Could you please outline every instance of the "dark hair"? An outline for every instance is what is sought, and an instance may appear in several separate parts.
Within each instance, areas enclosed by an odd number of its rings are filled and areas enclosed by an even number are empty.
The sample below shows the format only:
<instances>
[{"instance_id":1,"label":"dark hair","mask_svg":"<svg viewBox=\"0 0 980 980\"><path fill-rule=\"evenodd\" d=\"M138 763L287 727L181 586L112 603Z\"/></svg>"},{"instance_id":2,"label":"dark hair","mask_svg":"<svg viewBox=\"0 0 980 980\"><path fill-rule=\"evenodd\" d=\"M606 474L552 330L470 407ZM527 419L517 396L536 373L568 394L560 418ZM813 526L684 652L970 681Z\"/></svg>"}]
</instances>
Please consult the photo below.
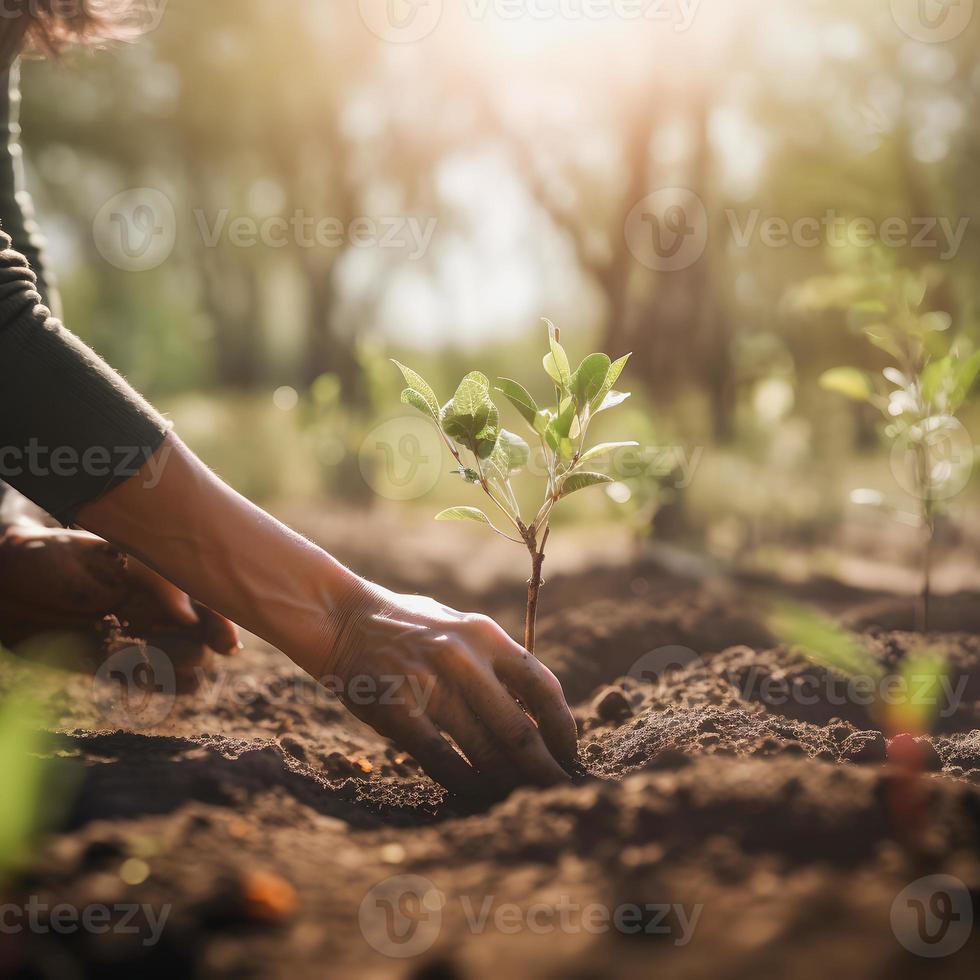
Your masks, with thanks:
<instances>
[{"instance_id":1,"label":"dark hair","mask_svg":"<svg viewBox=\"0 0 980 980\"><path fill-rule=\"evenodd\" d=\"M121 22L125 5L117 0L9 0L4 0L3 8L0 12L0 68L8 67L21 53L53 55L72 45L127 39L133 33Z\"/></svg>"}]
</instances>

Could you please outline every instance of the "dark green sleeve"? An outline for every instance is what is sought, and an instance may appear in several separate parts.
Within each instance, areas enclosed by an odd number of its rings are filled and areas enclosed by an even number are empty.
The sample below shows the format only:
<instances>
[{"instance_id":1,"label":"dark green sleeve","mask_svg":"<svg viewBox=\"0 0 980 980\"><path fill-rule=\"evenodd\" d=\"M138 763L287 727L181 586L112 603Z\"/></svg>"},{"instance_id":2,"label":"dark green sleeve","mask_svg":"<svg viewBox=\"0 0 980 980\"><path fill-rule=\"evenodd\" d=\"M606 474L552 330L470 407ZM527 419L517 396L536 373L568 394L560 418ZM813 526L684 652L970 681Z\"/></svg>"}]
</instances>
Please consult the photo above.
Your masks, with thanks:
<instances>
[{"instance_id":1,"label":"dark green sleeve","mask_svg":"<svg viewBox=\"0 0 980 980\"><path fill-rule=\"evenodd\" d=\"M159 448L169 430L168 423L94 353L58 321L41 302L36 277L23 255L12 249L10 238L0 231L0 477L66 525L71 524L78 509L134 475Z\"/></svg>"},{"instance_id":2,"label":"dark green sleeve","mask_svg":"<svg viewBox=\"0 0 980 980\"><path fill-rule=\"evenodd\" d=\"M25 257L37 276L39 292L45 305L56 314L60 316L60 302L46 257L43 239L35 219L33 203L25 185L23 161L20 139L19 111L20 107L19 64L15 64L8 71L0 73L0 228L10 236L16 249Z\"/></svg>"}]
</instances>

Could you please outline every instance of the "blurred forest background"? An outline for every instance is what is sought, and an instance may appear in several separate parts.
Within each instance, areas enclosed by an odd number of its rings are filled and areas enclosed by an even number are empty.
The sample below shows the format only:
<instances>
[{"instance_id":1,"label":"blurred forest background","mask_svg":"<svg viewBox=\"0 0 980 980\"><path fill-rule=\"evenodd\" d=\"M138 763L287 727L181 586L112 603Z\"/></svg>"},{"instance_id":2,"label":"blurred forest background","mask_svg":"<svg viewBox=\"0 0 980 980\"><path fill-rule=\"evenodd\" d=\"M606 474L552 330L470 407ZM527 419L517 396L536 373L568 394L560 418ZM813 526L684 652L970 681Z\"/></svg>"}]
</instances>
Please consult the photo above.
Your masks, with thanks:
<instances>
[{"instance_id":1,"label":"blurred forest background","mask_svg":"<svg viewBox=\"0 0 980 980\"><path fill-rule=\"evenodd\" d=\"M557 323L572 354L635 352L627 376L635 397L610 434L681 452L657 458L658 489L639 479L577 505L596 521L626 516L638 533L697 544L722 558L755 561L771 543L826 546L847 517L858 552L868 526L888 537L890 524L852 513L847 491L858 485L899 495L872 411L820 390L816 380L827 367L853 363L878 372L885 361L849 324L845 309L873 265L925 271L931 308L948 311L957 334L976 338L980 228L980 16L942 43L913 38L890 0L707 0L661 4L674 20L567 16L589 4L514 4L446 3L432 31L411 44L386 39L369 0L207 0L152 4L160 23L136 43L23 66L23 127L29 179L65 302L66 322L178 422L178 430L227 478L258 500L387 505L365 473L365 442L380 423L404 416L391 355L421 369L444 399L466 369L509 375L540 389L545 315ZM95 247L93 228L105 203L132 187L160 190L174 205L176 243L164 262L144 272L119 268ZM681 268L651 269L628 232L638 202L661 188L689 189L703 205L707 232L703 255ZM873 224L941 218L964 233L954 249L936 226L918 243L766 243L757 222L824 218L828 213ZM343 241L318 246L293 230L245 246L228 230L235 220L291 219L298 211L308 222L335 218ZM440 484L415 500L432 513L445 503L466 503L464 488ZM977 479L954 506L966 528Z\"/></svg>"}]
</instances>

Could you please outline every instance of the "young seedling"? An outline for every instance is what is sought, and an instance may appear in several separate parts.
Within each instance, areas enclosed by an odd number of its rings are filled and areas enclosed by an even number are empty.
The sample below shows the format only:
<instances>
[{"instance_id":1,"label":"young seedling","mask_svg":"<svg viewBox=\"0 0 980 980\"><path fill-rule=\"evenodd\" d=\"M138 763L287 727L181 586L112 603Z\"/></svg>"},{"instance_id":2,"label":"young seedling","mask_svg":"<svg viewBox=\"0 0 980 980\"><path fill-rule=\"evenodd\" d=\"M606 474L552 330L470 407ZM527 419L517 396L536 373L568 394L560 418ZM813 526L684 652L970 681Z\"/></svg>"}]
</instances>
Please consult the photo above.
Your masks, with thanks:
<instances>
[{"instance_id":1,"label":"young seedling","mask_svg":"<svg viewBox=\"0 0 980 980\"><path fill-rule=\"evenodd\" d=\"M542 364L554 386L555 404L541 407L519 382L499 377L493 389L503 395L518 412L533 440L540 445L545 486L543 503L529 521L522 516L511 478L526 467L531 457L530 445L521 436L501 427L499 413L491 395L490 380L478 371L465 375L451 400L441 406L431 387L416 372L394 360L408 386L402 393L401 400L432 418L459 468L453 471L468 483L480 488L493 505L503 527L498 527L485 512L473 506L458 506L442 511L435 519L480 522L502 536L527 548L531 565L525 619L524 647L533 654L537 607L552 512L560 500L577 491L612 482L612 477L583 466L618 449L637 446L637 442L613 442L585 448L589 423L598 414L620 404L630 395L613 389L629 358L629 353L613 362L603 353L589 354L573 372L556 327L548 321L549 349Z\"/></svg>"},{"instance_id":2,"label":"young seedling","mask_svg":"<svg viewBox=\"0 0 980 980\"><path fill-rule=\"evenodd\" d=\"M886 508L897 518L922 528L923 540L921 556L922 584L917 618L920 630L928 630L933 548L937 518L958 488L972 451L967 440L961 447L963 428L956 417L980 370L980 352L971 353L964 341L949 342L945 337L952 320L945 312L921 312L926 290L925 281L910 273L897 279L898 288L889 289L885 297L859 303L853 311L869 341L892 357L894 363L882 371L884 382L875 384L865 372L855 367L837 367L822 374L820 385L856 401L870 403L886 420L885 433L894 445L893 460L908 460L908 486L918 503L918 514L907 515L894 508ZM850 497L856 503L885 507L884 498L874 490L854 490Z\"/></svg>"}]
</instances>

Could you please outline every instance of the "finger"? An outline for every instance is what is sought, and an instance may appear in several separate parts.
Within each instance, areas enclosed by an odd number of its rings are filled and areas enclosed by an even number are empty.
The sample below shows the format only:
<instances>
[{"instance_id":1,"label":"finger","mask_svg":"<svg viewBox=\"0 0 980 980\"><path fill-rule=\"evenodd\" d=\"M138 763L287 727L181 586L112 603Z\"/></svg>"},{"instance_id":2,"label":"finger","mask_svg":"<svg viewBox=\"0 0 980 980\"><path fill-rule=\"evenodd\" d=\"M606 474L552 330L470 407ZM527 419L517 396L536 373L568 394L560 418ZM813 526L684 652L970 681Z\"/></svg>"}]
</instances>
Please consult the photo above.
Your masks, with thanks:
<instances>
[{"instance_id":1,"label":"finger","mask_svg":"<svg viewBox=\"0 0 980 980\"><path fill-rule=\"evenodd\" d=\"M519 776L538 784L546 786L567 782L569 777L548 750L536 726L492 672L488 670L487 681L476 691L468 692L469 705L478 718L483 722L500 748L517 768Z\"/></svg>"},{"instance_id":2,"label":"finger","mask_svg":"<svg viewBox=\"0 0 980 980\"><path fill-rule=\"evenodd\" d=\"M461 749L473 767L486 780L496 788L507 791L516 786L514 765L503 752L483 722L476 715L462 696L453 698L441 711L437 720L440 727L450 735Z\"/></svg>"},{"instance_id":3,"label":"finger","mask_svg":"<svg viewBox=\"0 0 980 980\"><path fill-rule=\"evenodd\" d=\"M505 685L526 707L535 719L545 743L555 758L562 762L569 762L577 756L578 742L577 726L565 699L560 683L553 673L539 661L516 643L495 658L493 665L496 674Z\"/></svg>"},{"instance_id":4,"label":"finger","mask_svg":"<svg viewBox=\"0 0 980 980\"><path fill-rule=\"evenodd\" d=\"M377 730L414 758L431 777L454 793L475 795L479 793L479 781L474 770L444 738L431 720L427 716L405 714L393 719L389 718Z\"/></svg>"},{"instance_id":5,"label":"finger","mask_svg":"<svg viewBox=\"0 0 980 980\"><path fill-rule=\"evenodd\" d=\"M219 653L226 655L232 655L242 648L237 627L230 620L202 604L195 602L194 608L200 619L204 632L204 639L209 647Z\"/></svg>"},{"instance_id":6,"label":"finger","mask_svg":"<svg viewBox=\"0 0 980 980\"><path fill-rule=\"evenodd\" d=\"M161 611L179 625L192 626L199 624L199 617L189 596L143 563L134 559L130 559L128 565L129 572L134 582L143 588L153 596L159 605Z\"/></svg>"}]
</instances>

